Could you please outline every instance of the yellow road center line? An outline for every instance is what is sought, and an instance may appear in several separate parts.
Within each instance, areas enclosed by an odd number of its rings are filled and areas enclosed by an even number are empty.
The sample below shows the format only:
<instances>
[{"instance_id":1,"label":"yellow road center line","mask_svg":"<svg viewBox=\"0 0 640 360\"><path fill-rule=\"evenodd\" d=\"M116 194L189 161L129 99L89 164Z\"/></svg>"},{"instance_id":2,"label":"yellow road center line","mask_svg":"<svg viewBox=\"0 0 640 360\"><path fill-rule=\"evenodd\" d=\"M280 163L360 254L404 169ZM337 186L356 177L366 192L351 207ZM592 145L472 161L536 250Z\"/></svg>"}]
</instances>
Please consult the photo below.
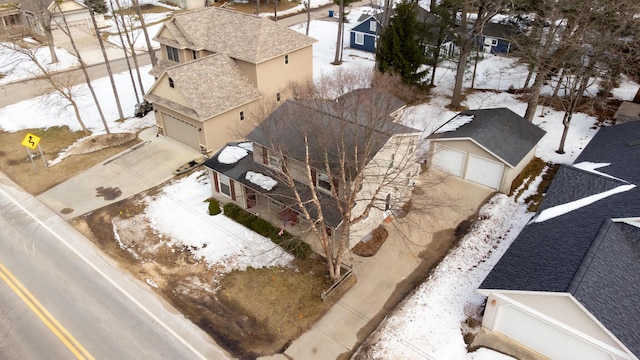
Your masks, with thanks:
<instances>
[{"instance_id":1,"label":"yellow road center line","mask_svg":"<svg viewBox=\"0 0 640 360\"><path fill-rule=\"evenodd\" d=\"M18 280L0 262L0 277L23 301L41 320L65 345L78 359L83 359L92 360L94 359L84 347L57 321Z\"/></svg>"}]
</instances>

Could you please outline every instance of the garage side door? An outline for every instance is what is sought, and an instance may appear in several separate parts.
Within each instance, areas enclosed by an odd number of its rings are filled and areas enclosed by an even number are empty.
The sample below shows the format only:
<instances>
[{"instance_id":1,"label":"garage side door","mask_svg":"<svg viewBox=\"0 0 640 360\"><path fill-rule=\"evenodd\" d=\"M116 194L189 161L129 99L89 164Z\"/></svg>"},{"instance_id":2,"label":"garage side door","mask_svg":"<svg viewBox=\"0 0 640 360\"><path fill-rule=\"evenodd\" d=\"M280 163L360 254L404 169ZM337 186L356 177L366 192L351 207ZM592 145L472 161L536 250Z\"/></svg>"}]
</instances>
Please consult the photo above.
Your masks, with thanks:
<instances>
[{"instance_id":1,"label":"garage side door","mask_svg":"<svg viewBox=\"0 0 640 360\"><path fill-rule=\"evenodd\" d=\"M170 115L163 113L163 117L165 121L165 127L166 135L199 150L199 143L197 129L195 125L190 124Z\"/></svg>"},{"instance_id":2,"label":"garage side door","mask_svg":"<svg viewBox=\"0 0 640 360\"><path fill-rule=\"evenodd\" d=\"M504 169L504 165L500 163L485 159L474 155L470 155L465 179L473 181L497 190L500 186Z\"/></svg>"},{"instance_id":3,"label":"garage side door","mask_svg":"<svg viewBox=\"0 0 640 360\"><path fill-rule=\"evenodd\" d=\"M494 330L499 332L509 337L541 354L553 359L608 360L620 357L615 357L610 354L604 349L598 347L591 343L564 329L557 327L543 319L532 315L514 306L509 305L500 307Z\"/></svg>"},{"instance_id":4,"label":"garage side door","mask_svg":"<svg viewBox=\"0 0 640 360\"><path fill-rule=\"evenodd\" d=\"M450 148L440 144L436 143L434 146L434 153L432 159L433 166L448 173L458 176L462 176L463 164L464 166L465 153L461 151Z\"/></svg>"}]
</instances>

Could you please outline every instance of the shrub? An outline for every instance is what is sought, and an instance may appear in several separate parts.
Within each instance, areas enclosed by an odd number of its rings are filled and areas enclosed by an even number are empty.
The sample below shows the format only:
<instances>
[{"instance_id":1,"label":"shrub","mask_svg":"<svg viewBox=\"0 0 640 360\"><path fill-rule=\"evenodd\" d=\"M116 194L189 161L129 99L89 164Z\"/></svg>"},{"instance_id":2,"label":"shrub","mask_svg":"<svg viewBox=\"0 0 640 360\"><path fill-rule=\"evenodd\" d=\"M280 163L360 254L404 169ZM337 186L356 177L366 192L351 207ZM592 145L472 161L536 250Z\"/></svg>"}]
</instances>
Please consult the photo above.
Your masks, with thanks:
<instances>
[{"instance_id":1,"label":"shrub","mask_svg":"<svg viewBox=\"0 0 640 360\"><path fill-rule=\"evenodd\" d=\"M312 253L310 246L286 231L284 231L282 235L278 235L280 230L267 221L241 208L237 205L233 203L228 203L224 205L224 214L228 217L261 235L269 238L274 242L298 258L305 259Z\"/></svg>"},{"instance_id":2,"label":"shrub","mask_svg":"<svg viewBox=\"0 0 640 360\"><path fill-rule=\"evenodd\" d=\"M214 200L213 198L208 200L209 202L209 208L208 206L209 214L211 216L219 214L221 211L219 202L215 199Z\"/></svg>"}]
</instances>

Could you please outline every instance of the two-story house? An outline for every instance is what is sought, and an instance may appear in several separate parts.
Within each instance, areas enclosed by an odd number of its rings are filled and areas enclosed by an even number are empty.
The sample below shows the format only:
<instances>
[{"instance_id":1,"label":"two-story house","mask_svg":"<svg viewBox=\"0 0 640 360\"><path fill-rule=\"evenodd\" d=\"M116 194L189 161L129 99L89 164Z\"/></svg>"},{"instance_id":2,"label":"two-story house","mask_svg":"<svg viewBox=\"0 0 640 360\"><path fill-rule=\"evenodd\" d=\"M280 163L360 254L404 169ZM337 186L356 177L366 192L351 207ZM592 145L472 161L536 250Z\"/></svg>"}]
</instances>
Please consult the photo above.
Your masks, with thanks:
<instances>
[{"instance_id":1,"label":"two-story house","mask_svg":"<svg viewBox=\"0 0 640 360\"><path fill-rule=\"evenodd\" d=\"M211 175L213 196L223 202L232 202L286 228L300 233L321 215L329 233L334 238L340 236L347 217L343 205L349 204L352 219L370 210L366 219L350 226L350 247L367 236L386 218L408 201L415 177L419 170L414 154L421 132L397 122L406 104L388 93L374 89L360 89L333 100L287 100L247 135L248 142L229 144L204 163ZM316 195L322 207L321 214L311 199ZM312 218L305 221L305 213L301 207L302 202ZM345 198L353 195L355 201ZM384 108L374 116L369 116ZM298 199L293 189L297 189Z\"/></svg>"},{"instance_id":2,"label":"two-story house","mask_svg":"<svg viewBox=\"0 0 640 360\"><path fill-rule=\"evenodd\" d=\"M251 113L259 107L261 101L282 102L290 96L290 84L297 82L307 82L312 80L312 45L315 40L270 20L229 10L214 7L175 14L171 20L165 22L154 39L161 44L161 61L149 72L157 79L144 98L153 104L159 134L174 138L203 152L217 150L228 142L243 137L242 130Z\"/></svg>"}]
</instances>

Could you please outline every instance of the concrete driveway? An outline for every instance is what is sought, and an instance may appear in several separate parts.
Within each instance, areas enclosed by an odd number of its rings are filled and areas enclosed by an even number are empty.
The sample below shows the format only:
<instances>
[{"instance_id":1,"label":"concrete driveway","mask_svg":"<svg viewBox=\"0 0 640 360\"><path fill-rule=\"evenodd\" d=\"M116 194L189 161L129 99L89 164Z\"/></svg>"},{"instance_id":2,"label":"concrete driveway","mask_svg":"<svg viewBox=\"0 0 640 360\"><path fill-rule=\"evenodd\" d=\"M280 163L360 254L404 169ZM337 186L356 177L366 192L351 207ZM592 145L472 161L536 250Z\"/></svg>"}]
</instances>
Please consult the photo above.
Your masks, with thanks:
<instances>
[{"instance_id":1,"label":"concrete driveway","mask_svg":"<svg viewBox=\"0 0 640 360\"><path fill-rule=\"evenodd\" d=\"M41 194L37 198L55 212L65 219L69 219L108 205L136 194L167 181L174 176L173 172L181 165L200 156L198 151L186 145L167 137L155 137L156 128L152 127L141 132L139 137L143 142L73 177Z\"/></svg>"},{"instance_id":2,"label":"concrete driveway","mask_svg":"<svg viewBox=\"0 0 640 360\"><path fill-rule=\"evenodd\" d=\"M442 238L453 236L454 230L459 223L475 213L479 207L494 191L486 187L451 176L444 175L431 170L421 174L421 183L414 192L413 204L417 208L401 219L396 219L385 227L389 232L389 237L375 256L366 258L352 255L345 262L352 265L357 279L356 284L309 330L293 342L283 355L267 357L273 359L339 359L348 358L352 349L366 339L404 296L423 280L428 269L425 259L429 252L447 243Z\"/></svg>"}]
</instances>

